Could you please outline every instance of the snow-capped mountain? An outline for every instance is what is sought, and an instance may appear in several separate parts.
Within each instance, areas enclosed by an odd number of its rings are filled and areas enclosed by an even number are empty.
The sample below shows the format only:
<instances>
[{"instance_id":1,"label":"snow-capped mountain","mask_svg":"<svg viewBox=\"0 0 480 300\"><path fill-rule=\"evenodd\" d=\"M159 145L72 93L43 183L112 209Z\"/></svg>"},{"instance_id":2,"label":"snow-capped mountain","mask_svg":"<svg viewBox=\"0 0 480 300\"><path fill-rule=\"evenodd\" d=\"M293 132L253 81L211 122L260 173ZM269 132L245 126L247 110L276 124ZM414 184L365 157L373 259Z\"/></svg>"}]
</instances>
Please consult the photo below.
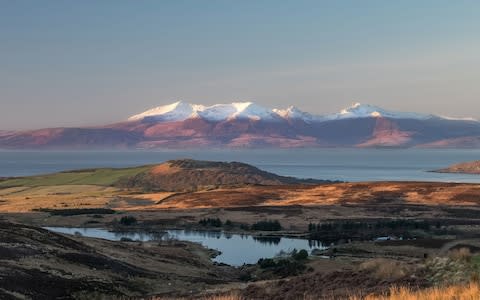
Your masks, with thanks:
<instances>
[{"instance_id":1,"label":"snow-capped mountain","mask_svg":"<svg viewBox=\"0 0 480 300\"><path fill-rule=\"evenodd\" d=\"M376 106L360 104L361 103L356 103L351 106L342 110L338 113L333 114L325 116L325 120L334 120L352 118L357 118L380 117L396 119L410 119L425 120L434 117L433 115L429 114L422 114L406 112L396 112L388 111Z\"/></svg>"},{"instance_id":2,"label":"snow-capped mountain","mask_svg":"<svg viewBox=\"0 0 480 300\"><path fill-rule=\"evenodd\" d=\"M156 119L160 121L179 121L184 120L192 116L195 112L203 109L203 106L193 105L179 101L174 103L162 106L155 107L144 112L133 116L127 119L131 121L140 120L148 118Z\"/></svg>"},{"instance_id":3,"label":"snow-capped mountain","mask_svg":"<svg viewBox=\"0 0 480 300\"><path fill-rule=\"evenodd\" d=\"M315 116L309 113L301 111L297 107L293 106L291 106L286 109L274 109L272 110L282 118L289 120L300 120L304 121L308 123L323 120L324 118L319 116Z\"/></svg>"},{"instance_id":4,"label":"snow-capped mountain","mask_svg":"<svg viewBox=\"0 0 480 300\"><path fill-rule=\"evenodd\" d=\"M357 103L336 113L320 115L305 112L293 106L285 108L269 108L250 102L235 102L228 104L204 105L192 104L179 101L174 103L156 107L131 117L126 121L103 126L80 128L59 128L12 132L0 131L0 148L60 148L64 149L83 148L188 148L211 147L382 147L457 147L480 148L480 122L472 119L460 119L424 114L389 111L379 107Z\"/></svg>"},{"instance_id":5,"label":"snow-capped mountain","mask_svg":"<svg viewBox=\"0 0 480 300\"><path fill-rule=\"evenodd\" d=\"M274 110L263 107L252 102L236 102L229 104L219 104L208 106L185 103L180 101L174 103L154 108L133 116L128 119L130 121L135 121L145 119L159 121L183 121L189 118L199 117L209 121L218 121L230 119L274 120L280 117Z\"/></svg>"},{"instance_id":6,"label":"snow-capped mountain","mask_svg":"<svg viewBox=\"0 0 480 300\"><path fill-rule=\"evenodd\" d=\"M169 122L178 121L183 121L189 118L199 117L209 121L218 121L230 119L236 119L269 120L276 120L279 116L273 110L263 107L252 102L236 102L229 104L219 104L208 106L185 103L180 101L174 103L153 108L127 119L130 121L135 121L144 119Z\"/></svg>"},{"instance_id":7,"label":"snow-capped mountain","mask_svg":"<svg viewBox=\"0 0 480 300\"><path fill-rule=\"evenodd\" d=\"M183 121L190 118L201 118L208 121L219 121L231 119L245 119L271 121L282 119L292 120L293 119L302 120L309 123L354 118L359 118L380 117L398 119L410 119L425 120L435 117L434 115L403 112L393 112L385 110L379 107L357 103L336 113L324 115L315 115L302 111L295 107L291 106L285 109L272 109L261 106L252 102L236 102L229 104L218 104L209 106L185 103L180 101L174 103L154 108L133 116L128 119L130 121L136 121L144 119L158 121ZM446 117L440 118L451 119Z\"/></svg>"}]
</instances>

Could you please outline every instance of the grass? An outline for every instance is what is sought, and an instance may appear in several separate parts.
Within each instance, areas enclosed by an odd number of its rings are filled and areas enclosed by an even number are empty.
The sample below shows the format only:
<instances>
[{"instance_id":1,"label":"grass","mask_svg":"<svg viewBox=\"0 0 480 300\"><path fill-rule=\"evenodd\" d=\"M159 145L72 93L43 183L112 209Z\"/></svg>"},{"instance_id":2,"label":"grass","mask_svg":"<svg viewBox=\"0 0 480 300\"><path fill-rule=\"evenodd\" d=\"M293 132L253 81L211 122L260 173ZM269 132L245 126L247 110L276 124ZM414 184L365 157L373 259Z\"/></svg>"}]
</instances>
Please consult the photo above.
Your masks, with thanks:
<instances>
[{"instance_id":1,"label":"grass","mask_svg":"<svg viewBox=\"0 0 480 300\"><path fill-rule=\"evenodd\" d=\"M477 283L471 283L467 285L457 285L445 287L437 287L414 291L408 288L403 287L391 289L389 295L358 297L351 297L350 300L358 300L362 299L367 300L476 300L480 299L480 285Z\"/></svg>"},{"instance_id":2,"label":"grass","mask_svg":"<svg viewBox=\"0 0 480 300\"><path fill-rule=\"evenodd\" d=\"M480 271L480 255L476 255L471 257L471 262L474 267L478 270Z\"/></svg>"},{"instance_id":3,"label":"grass","mask_svg":"<svg viewBox=\"0 0 480 300\"><path fill-rule=\"evenodd\" d=\"M414 290L404 287L392 287L387 295L350 296L348 300L476 300L480 299L480 285L477 283L471 283L467 285L458 285L443 287L437 287L420 290ZM208 300L246 300L247 298L232 293L231 295L215 296L199 298L197 299ZM314 296L305 296L302 300L308 300L319 299ZM157 298L155 297L151 300L157 300L176 299L174 298Z\"/></svg>"},{"instance_id":4,"label":"grass","mask_svg":"<svg viewBox=\"0 0 480 300\"><path fill-rule=\"evenodd\" d=\"M142 167L122 168L117 169L111 168L94 169L74 171L70 171L51 174L7 179L3 181L0 181L0 188L23 186L31 187L65 185L92 185L109 186L113 185L121 179L127 177L133 176L150 169L150 166L140 166Z\"/></svg>"},{"instance_id":5,"label":"grass","mask_svg":"<svg viewBox=\"0 0 480 300\"><path fill-rule=\"evenodd\" d=\"M52 209L91 208L105 207L105 205L119 193L119 189L115 187L102 186L96 185L58 185L60 186L18 187L6 188L0 189L0 197L3 201L0 207L0 212L27 212L33 209L48 208Z\"/></svg>"},{"instance_id":6,"label":"grass","mask_svg":"<svg viewBox=\"0 0 480 300\"><path fill-rule=\"evenodd\" d=\"M397 278L401 278L410 272L407 267L397 261L383 258L375 258L366 261L360 264L360 269L368 272L378 279L381 280Z\"/></svg>"},{"instance_id":7,"label":"grass","mask_svg":"<svg viewBox=\"0 0 480 300\"><path fill-rule=\"evenodd\" d=\"M48 212L52 215L69 216L79 215L90 214L95 214L99 215L108 214L115 214L116 212L115 210L103 208L85 208L63 209L45 209L39 208L41 209L36 209L36 211Z\"/></svg>"},{"instance_id":8,"label":"grass","mask_svg":"<svg viewBox=\"0 0 480 300\"><path fill-rule=\"evenodd\" d=\"M365 296L352 296L347 299L352 300L476 300L480 299L480 285L477 283L471 283L467 285L459 285L444 287L437 287L420 290L414 290L404 287L393 287L387 295L381 295L377 296L373 295ZM247 298L234 294L229 295L204 297L196 299L209 300L246 300ZM308 300L319 299L314 296L305 296L303 300ZM153 297L152 300L157 300L176 299L174 298L169 298Z\"/></svg>"}]
</instances>

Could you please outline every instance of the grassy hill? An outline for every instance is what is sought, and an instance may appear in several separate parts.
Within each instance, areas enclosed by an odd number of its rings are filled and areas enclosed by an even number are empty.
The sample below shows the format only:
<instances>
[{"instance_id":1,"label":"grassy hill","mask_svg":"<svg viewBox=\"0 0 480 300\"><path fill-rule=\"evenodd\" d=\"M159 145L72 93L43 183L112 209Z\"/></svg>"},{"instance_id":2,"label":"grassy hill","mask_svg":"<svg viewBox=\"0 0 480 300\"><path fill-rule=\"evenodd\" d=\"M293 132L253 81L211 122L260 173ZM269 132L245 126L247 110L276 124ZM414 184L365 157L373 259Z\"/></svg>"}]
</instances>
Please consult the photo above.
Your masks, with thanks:
<instances>
[{"instance_id":1,"label":"grassy hill","mask_svg":"<svg viewBox=\"0 0 480 300\"><path fill-rule=\"evenodd\" d=\"M128 178L137 174L148 171L153 166L140 166L142 167L124 168L115 169L113 168L89 169L84 170L68 171L51 174L25 177L9 178L0 181L0 188L23 186L28 187L50 186L63 185L90 185L111 186L116 184L121 178Z\"/></svg>"},{"instance_id":2,"label":"grassy hill","mask_svg":"<svg viewBox=\"0 0 480 300\"><path fill-rule=\"evenodd\" d=\"M142 172L128 178L122 178L118 183L119 186L130 188L140 188L151 191L172 191L176 192L191 191L220 188L221 187L235 187L249 185L280 185L314 183L320 183L325 181L315 180L304 180L291 177L281 176L261 170L253 166L244 163L236 162L223 162L203 161L185 159L181 160L172 160L156 166L152 168L149 172Z\"/></svg>"},{"instance_id":3,"label":"grassy hill","mask_svg":"<svg viewBox=\"0 0 480 300\"><path fill-rule=\"evenodd\" d=\"M185 159L168 161L158 165L152 165L127 168L109 168L91 169L68 171L51 174L25 177L7 178L0 181L0 188L15 187L30 187L72 185L85 185L114 186L122 188L132 188L150 191L190 191L214 187L252 185L274 185L308 183L319 183L323 181L309 180L301 180L296 178L281 176L261 170L248 164L236 162L216 162Z\"/></svg>"}]
</instances>

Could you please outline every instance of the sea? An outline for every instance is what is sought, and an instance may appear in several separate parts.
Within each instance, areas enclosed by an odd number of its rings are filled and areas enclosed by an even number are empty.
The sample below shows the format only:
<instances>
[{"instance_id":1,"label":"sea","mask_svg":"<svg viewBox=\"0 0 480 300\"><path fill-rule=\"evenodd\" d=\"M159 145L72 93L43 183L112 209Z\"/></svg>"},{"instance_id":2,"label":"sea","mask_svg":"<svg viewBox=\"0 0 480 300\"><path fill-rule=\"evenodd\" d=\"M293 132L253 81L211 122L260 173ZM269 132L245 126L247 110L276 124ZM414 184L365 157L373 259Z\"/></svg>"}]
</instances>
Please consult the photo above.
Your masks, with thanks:
<instances>
[{"instance_id":1,"label":"sea","mask_svg":"<svg viewBox=\"0 0 480 300\"><path fill-rule=\"evenodd\" d=\"M26 176L51 173L61 171L105 167L112 167L117 168L161 163L168 160L188 158L202 160L225 161L237 161L251 164L261 169L281 175L308 178L356 182L363 181L423 181L480 183L480 175L454 174L446 174L429 172L455 163L476 160L480 160L480 149L469 150L461 149L343 149L336 148L319 149L270 149L186 150L85 151L0 151L0 177Z\"/></svg>"}]
</instances>

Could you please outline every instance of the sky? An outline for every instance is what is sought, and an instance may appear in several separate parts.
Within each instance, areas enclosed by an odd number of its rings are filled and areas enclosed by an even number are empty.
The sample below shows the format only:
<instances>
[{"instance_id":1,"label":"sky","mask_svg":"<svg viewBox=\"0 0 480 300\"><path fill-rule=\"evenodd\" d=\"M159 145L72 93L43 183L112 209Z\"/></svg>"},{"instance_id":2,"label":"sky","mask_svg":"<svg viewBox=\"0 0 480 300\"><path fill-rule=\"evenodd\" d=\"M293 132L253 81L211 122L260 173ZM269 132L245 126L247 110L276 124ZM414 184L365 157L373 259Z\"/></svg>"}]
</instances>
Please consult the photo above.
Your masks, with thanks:
<instances>
[{"instance_id":1,"label":"sky","mask_svg":"<svg viewBox=\"0 0 480 300\"><path fill-rule=\"evenodd\" d=\"M356 102L375 105L392 110L421 112L458 117L480 117L480 1L420 0L411 1L369 0L312 1L292 0L218 0L100 1L0 0L0 130L105 124L120 121L150 108L179 100L207 105L240 101L252 101L265 106L280 108L294 105L305 111L318 114L335 112Z\"/></svg>"}]
</instances>

